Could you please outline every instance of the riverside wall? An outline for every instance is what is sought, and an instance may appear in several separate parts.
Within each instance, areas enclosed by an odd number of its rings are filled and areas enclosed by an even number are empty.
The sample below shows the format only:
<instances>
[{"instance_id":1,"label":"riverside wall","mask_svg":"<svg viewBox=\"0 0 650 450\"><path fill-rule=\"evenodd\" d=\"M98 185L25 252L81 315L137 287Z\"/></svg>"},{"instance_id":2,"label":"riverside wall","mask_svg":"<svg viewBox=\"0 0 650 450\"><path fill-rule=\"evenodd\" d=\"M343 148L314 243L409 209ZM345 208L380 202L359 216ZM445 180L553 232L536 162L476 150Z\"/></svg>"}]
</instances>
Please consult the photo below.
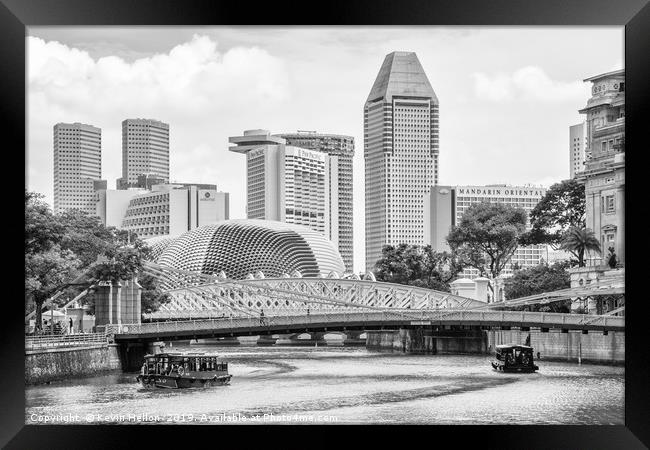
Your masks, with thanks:
<instances>
[{"instance_id":1,"label":"riverside wall","mask_svg":"<svg viewBox=\"0 0 650 450\"><path fill-rule=\"evenodd\" d=\"M114 344L107 344L99 346L78 347L66 348L56 348L41 350L25 351L25 384L36 384L65 379L93 375L114 370L122 370L118 346Z\"/></svg>"},{"instance_id":2,"label":"riverside wall","mask_svg":"<svg viewBox=\"0 0 650 450\"><path fill-rule=\"evenodd\" d=\"M534 349L535 355L539 352L542 359L575 362L587 362L622 365L625 361L625 333L610 331L605 335L600 331L590 331L587 335L574 329L566 332L551 329L547 332L542 332L538 330L525 331L517 330L487 330L488 347L493 351L496 345L514 343L521 344L525 343L527 337L530 333L530 344Z\"/></svg>"},{"instance_id":3,"label":"riverside wall","mask_svg":"<svg viewBox=\"0 0 650 450\"><path fill-rule=\"evenodd\" d=\"M430 330L429 329L407 329L372 331L367 331L366 348L373 350L386 350L420 354L493 354L496 345L505 344L524 344L530 334L530 345L534 348L535 356L539 351L541 359L574 362L587 362L609 364L623 364L625 360L625 332L609 332L591 331L587 334L577 331L550 330L546 332L533 329L529 331L518 330Z\"/></svg>"}]
</instances>

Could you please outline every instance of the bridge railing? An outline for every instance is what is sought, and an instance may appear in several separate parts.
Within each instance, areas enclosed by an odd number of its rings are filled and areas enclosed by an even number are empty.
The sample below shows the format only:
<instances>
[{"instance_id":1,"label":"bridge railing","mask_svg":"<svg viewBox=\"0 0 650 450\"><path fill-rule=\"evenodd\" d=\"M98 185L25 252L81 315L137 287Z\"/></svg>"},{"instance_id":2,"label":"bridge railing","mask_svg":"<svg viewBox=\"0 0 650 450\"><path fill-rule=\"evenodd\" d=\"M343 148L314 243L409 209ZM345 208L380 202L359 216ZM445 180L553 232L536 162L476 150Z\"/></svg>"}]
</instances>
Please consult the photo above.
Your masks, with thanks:
<instances>
[{"instance_id":1,"label":"bridge railing","mask_svg":"<svg viewBox=\"0 0 650 450\"><path fill-rule=\"evenodd\" d=\"M514 324L524 326L531 324L538 326L548 325L549 328L578 328L590 326L600 326L613 329L624 328L624 317L610 316L519 311L465 310L418 310L403 309L386 311L339 311L328 313L318 313L300 316L294 315L271 315L263 317L240 317L216 318L135 324L111 325L111 332L117 334L150 334L192 331L249 328L278 328L283 326L300 325L308 326L325 324L361 322L371 324L394 323L404 324L428 322L432 324L462 323L507 324Z\"/></svg>"},{"instance_id":2,"label":"bridge railing","mask_svg":"<svg viewBox=\"0 0 650 450\"><path fill-rule=\"evenodd\" d=\"M105 333L87 333L87 334L61 335L25 336L25 349L30 351L35 350L54 349L58 348L73 347L102 346L108 343L107 337Z\"/></svg>"}]
</instances>

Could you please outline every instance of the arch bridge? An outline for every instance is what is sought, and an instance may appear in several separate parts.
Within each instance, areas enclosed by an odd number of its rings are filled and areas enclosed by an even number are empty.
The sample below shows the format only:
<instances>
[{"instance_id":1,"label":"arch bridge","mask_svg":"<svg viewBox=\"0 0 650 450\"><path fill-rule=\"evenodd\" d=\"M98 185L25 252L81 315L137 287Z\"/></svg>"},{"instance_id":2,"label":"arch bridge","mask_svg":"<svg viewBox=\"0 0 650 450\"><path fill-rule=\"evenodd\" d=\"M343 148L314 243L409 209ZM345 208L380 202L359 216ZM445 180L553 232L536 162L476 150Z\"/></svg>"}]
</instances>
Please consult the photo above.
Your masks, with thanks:
<instances>
[{"instance_id":1,"label":"arch bridge","mask_svg":"<svg viewBox=\"0 0 650 450\"><path fill-rule=\"evenodd\" d=\"M542 294L512 301L487 304L473 299L428 289L374 281L369 279L313 278L290 277L267 279L260 276L242 280L227 279L223 274L208 275L174 269L147 262L146 272L160 279L171 300L154 313L144 315L146 323L107 325L107 329L119 341L148 341L158 339L189 339L205 337L225 337L290 333L389 329L426 326L439 329L473 327L488 328L492 327L555 328L581 330L624 331L624 317L609 315L594 315L502 310L509 307L548 302L579 295L605 295L624 292L624 285L601 285L596 283L589 288L571 289Z\"/></svg>"}]
</instances>

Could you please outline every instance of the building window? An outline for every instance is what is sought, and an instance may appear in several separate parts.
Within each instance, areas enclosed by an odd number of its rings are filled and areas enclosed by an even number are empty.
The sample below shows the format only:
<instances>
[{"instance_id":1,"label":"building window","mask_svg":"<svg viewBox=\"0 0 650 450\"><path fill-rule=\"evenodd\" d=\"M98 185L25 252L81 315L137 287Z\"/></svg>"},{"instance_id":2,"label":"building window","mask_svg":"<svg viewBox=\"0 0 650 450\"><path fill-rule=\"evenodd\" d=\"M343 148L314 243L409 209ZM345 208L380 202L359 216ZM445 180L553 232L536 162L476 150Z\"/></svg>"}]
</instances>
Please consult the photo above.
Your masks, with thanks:
<instances>
[{"instance_id":1,"label":"building window","mask_svg":"<svg viewBox=\"0 0 650 450\"><path fill-rule=\"evenodd\" d=\"M613 195L607 195L604 199L604 212L608 214L616 212L615 211L615 196Z\"/></svg>"}]
</instances>

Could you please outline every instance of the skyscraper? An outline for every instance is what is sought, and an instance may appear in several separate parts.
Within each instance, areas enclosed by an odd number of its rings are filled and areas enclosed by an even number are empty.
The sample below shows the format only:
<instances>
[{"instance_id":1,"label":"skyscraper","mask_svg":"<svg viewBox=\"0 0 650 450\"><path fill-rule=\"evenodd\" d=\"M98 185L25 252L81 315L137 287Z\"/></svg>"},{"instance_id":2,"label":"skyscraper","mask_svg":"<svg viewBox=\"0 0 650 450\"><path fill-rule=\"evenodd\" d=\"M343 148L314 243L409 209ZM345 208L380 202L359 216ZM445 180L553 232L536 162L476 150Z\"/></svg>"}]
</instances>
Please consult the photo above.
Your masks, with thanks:
<instances>
[{"instance_id":1,"label":"skyscraper","mask_svg":"<svg viewBox=\"0 0 650 450\"><path fill-rule=\"evenodd\" d=\"M158 120L146 119L127 119L122 122L122 177L117 182L119 189L126 189L130 187L143 187L138 185L138 176L144 174L156 176L162 178L165 183L169 182L169 125Z\"/></svg>"},{"instance_id":2,"label":"skyscraper","mask_svg":"<svg viewBox=\"0 0 650 450\"><path fill-rule=\"evenodd\" d=\"M87 212L93 216L96 212L94 183L101 178L101 129L88 124L74 123L70 124L58 123L53 128L54 170L54 211L58 213L69 209L76 208Z\"/></svg>"},{"instance_id":3,"label":"skyscraper","mask_svg":"<svg viewBox=\"0 0 650 450\"><path fill-rule=\"evenodd\" d=\"M337 167L330 170L331 176L337 175L337 183L330 183L329 200L331 208L329 222L330 234L329 239L338 245L338 249L345 265L346 271L353 272L353 172L354 138L349 136L300 131L296 133L287 133L278 135L286 140L287 145L319 151L330 155L330 159L337 162ZM337 186L338 190L334 190Z\"/></svg>"},{"instance_id":4,"label":"skyscraper","mask_svg":"<svg viewBox=\"0 0 650 450\"><path fill-rule=\"evenodd\" d=\"M330 183L337 183L338 177L332 177L330 171L339 165L328 155L321 152L286 145L285 139L272 135L266 130L246 130L243 136L230 137L229 142L235 144L228 150L246 155L247 165L247 218L271 220L307 226L321 233L329 239L330 235L330 193L337 193L339 189L335 186L330 187Z\"/></svg>"},{"instance_id":5,"label":"skyscraper","mask_svg":"<svg viewBox=\"0 0 650 450\"><path fill-rule=\"evenodd\" d=\"M574 178L577 173L583 171L585 162L589 158L586 152L587 142L587 135L586 122L571 126L570 131L570 178Z\"/></svg>"},{"instance_id":6,"label":"skyscraper","mask_svg":"<svg viewBox=\"0 0 650 450\"><path fill-rule=\"evenodd\" d=\"M386 56L364 106L364 136L366 236L366 267L369 271L381 256L382 247L387 244L395 245L401 243L424 244L424 207L423 198L438 181L439 126L438 122L439 102L415 53L409 52L393 52Z\"/></svg>"}]
</instances>

